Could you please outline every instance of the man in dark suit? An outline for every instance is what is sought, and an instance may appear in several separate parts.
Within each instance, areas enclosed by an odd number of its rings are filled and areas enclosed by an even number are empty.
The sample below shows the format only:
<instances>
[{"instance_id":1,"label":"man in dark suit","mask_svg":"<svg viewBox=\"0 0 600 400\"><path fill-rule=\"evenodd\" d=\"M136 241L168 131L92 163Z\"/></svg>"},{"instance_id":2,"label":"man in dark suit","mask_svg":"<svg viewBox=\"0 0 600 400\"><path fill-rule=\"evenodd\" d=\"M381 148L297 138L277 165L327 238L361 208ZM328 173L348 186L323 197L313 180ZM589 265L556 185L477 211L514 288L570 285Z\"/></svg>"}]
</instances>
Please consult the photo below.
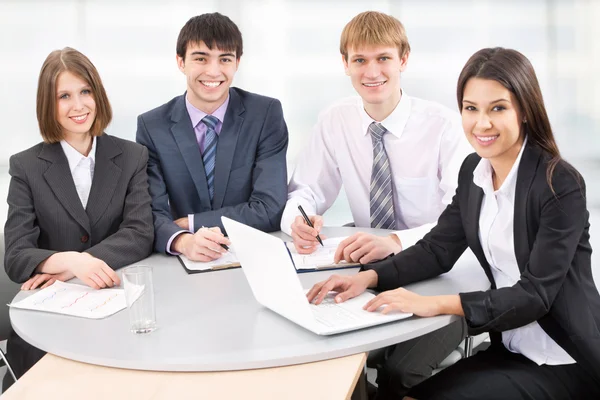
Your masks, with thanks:
<instances>
[{"instance_id":1,"label":"man in dark suit","mask_svg":"<svg viewBox=\"0 0 600 400\"><path fill-rule=\"evenodd\" d=\"M286 151L288 142L288 133L279 101L231 87L243 51L241 34L238 28L229 18L218 13L192 17L181 30L177 44L177 63L187 80L187 92L163 105L139 116L136 140L149 149L148 173L155 228L155 251L171 254L183 253L190 260L209 261L220 257L229 241L221 234L222 225L220 219L223 215L265 231L278 230L287 195Z\"/></svg>"}]
</instances>

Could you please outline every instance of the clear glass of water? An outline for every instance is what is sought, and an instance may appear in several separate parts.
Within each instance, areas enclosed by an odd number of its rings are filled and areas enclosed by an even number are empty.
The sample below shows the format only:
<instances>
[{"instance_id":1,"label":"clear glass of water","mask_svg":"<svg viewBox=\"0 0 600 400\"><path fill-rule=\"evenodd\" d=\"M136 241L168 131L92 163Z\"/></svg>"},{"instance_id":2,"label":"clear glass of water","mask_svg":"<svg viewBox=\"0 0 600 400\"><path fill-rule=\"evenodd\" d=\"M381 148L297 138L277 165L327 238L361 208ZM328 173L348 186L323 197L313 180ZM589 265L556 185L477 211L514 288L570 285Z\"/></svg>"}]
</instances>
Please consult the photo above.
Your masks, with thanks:
<instances>
[{"instance_id":1,"label":"clear glass of water","mask_svg":"<svg viewBox=\"0 0 600 400\"><path fill-rule=\"evenodd\" d=\"M154 294L153 286L152 267L143 265L135 265L123 269L122 278L124 287L127 306L129 310L130 330L137 334L153 332L156 328L156 324Z\"/></svg>"}]
</instances>

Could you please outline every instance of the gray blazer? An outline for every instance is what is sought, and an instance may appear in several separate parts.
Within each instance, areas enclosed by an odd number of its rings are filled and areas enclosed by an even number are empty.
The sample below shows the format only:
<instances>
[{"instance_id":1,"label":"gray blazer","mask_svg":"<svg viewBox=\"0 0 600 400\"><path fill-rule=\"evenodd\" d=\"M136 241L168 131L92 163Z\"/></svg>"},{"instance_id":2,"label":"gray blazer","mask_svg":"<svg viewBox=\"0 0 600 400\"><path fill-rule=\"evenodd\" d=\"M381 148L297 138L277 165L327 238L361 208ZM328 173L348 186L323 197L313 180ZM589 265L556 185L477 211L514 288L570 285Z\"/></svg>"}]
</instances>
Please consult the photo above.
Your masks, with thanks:
<instances>
[{"instance_id":1,"label":"gray blazer","mask_svg":"<svg viewBox=\"0 0 600 400\"><path fill-rule=\"evenodd\" d=\"M135 143L104 134L97 138L94 175L86 210L82 204L77 194L67 159L59 143L51 144L41 143L10 158L10 172L11 178L8 196L8 215L4 230L6 250L4 261L7 274L13 281L24 282L32 275L39 264L56 252L69 251L87 252L104 261L114 269L139 261L152 253L153 231L151 200L149 195L146 169L148 156L147 149Z\"/></svg>"},{"instance_id":2,"label":"gray blazer","mask_svg":"<svg viewBox=\"0 0 600 400\"><path fill-rule=\"evenodd\" d=\"M286 153L288 141L288 133L281 105L278 100L247 92L237 88L229 88L230 99L217 144L214 187L214 197L211 203L202 158L191 121L185 105L185 94L177 97L165 104L138 117L137 142L146 146L149 152L148 171L156 237L155 249L164 254L169 238L181 230L173 221L194 213L194 232L204 226L218 226L223 229L220 217L226 216L264 231L274 231L279 230L281 216L287 199L287 184Z\"/></svg>"}]
</instances>

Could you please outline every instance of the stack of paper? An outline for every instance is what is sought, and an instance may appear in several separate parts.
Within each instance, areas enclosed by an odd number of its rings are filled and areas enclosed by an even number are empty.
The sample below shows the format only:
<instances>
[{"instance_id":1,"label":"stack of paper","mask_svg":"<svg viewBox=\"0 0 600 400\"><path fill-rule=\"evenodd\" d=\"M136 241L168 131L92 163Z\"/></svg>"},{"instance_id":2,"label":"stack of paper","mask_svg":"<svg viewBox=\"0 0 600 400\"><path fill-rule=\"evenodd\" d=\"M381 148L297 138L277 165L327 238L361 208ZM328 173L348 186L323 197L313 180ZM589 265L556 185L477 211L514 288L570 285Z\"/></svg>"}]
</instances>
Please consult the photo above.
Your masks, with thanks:
<instances>
[{"instance_id":1,"label":"stack of paper","mask_svg":"<svg viewBox=\"0 0 600 400\"><path fill-rule=\"evenodd\" d=\"M356 265L342 261L336 265L334 262L334 256L340 242L347 238L345 237L336 237L323 240L323 246L317 246L317 249L314 253L305 255L297 252L292 242L288 242L287 245L295 266L297 270L303 270L329 268L341 268Z\"/></svg>"},{"instance_id":2,"label":"stack of paper","mask_svg":"<svg viewBox=\"0 0 600 400\"><path fill-rule=\"evenodd\" d=\"M86 286L56 281L53 285L38 291L38 292L18 302L10 304L11 307L25 309L50 312L93 319L97 319L104 318L126 308L125 294L123 289L105 289L97 290Z\"/></svg>"},{"instance_id":3,"label":"stack of paper","mask_svg":"<svg viewBox=\"0 0 600 400\"><path fill-rule=\"evenodd\" d=\"M234 251L233 246L229 246L229 250L225 253L223 253L221 257L215 260L207 262L194 261L190 260L182 254L179 257L185 269L191 272L198 272L230 268L235 267L239 267L240 264L236 256Z\"/></svg>"}]
</instances>

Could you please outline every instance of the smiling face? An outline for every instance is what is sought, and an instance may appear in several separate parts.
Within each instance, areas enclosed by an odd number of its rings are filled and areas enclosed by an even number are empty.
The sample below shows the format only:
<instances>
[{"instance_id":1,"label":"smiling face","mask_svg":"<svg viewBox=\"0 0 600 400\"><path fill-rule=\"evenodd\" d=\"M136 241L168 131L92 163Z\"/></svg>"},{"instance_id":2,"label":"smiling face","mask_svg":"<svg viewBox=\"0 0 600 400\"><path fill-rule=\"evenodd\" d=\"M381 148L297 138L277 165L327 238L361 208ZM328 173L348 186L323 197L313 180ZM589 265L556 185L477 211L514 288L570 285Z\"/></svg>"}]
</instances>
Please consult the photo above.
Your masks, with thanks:
<instances>
[{"instance_id":1,"label":"smiling face","mask_svg":"<svg viewBox=\"0 0 600 400\"><path fill-rule=\"evenodd\" d=\"M214 46L212 50L208 48L205 43L202 41L198 43L188 43L186 53L185 60L177 55L177 60L179 68L185 75L187 80L188 100L197 108L204 112L209 114L215 111L226 99L235 74L238 68L239 61L236 57L235 51L223 51Z\"/></svg>"},{"instance_id":2,"label":"smiling face","mask_svg":"<svg viewBox=\"0 0 600 400\"><path fill-rule=\"evenodd\" d=\"M470 78L465 85L461 112L464 132L470 143L481 157L489 159L492 163L512 163L517 157L524 139L521 133L521 123L522 119L520 110L513 94L501 84L494 80L475 78Z\"/></svg>"},{"instance_id":3,"label":"smiling face","mask_svg":"<svg viewBox=\"0 0 600 400\"><path fill-rule=\"evenodd\" d=\"M376 115L381 115L385 117L391 113L398 103L401 97L400 74L406 69L408 54L401 58L397 47L387 46L368 46L363 48L356 49L352 48L348 49L348 58L342 56L346 72L350 77L354 87L362 99L366 110L374 119Z\"/></svg>"},{"instance_id":4,"label":"smiling face","mask_svg":"<svg viewBox=\"0 0 600 400\"><path fill-rule=\"evenodd\" d=\"M56 99L57 120L62 128L63 137L67 140L74 135L88 135L96 116L96 105L90 85L84 80L69 71L63 71L58 77L56 84Z\"/></svg>"}]
</instances>

